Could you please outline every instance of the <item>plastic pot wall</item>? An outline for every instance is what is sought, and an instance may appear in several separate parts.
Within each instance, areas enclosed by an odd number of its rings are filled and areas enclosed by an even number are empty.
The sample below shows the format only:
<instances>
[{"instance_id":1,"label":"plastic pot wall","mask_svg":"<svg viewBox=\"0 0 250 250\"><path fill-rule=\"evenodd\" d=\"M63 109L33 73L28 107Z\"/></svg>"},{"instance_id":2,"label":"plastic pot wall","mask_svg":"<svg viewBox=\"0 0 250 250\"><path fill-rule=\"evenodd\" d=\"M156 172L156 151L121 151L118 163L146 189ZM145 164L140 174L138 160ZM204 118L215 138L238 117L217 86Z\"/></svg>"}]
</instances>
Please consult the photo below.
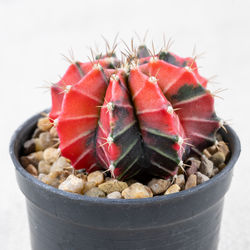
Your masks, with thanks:
<instances>
[{"instance_id":1,"label":"plastic pot wall","mask_svg":"<svg viewBox=\"0 0 250 250\"><path fill-rule=\"evenodd\" d=\"M202 184L188 190L166 196L162 196L151 198L131 200L116 200L100 198L94 198L68 193L49 186L39 181L24 170L19 161L19 155L23 144L30 136L40 115L39 114L32 117L19 127L13 136L10 146L10 152L16 171L18 185L26 197L32 249L37 250L97 250L101 249L118 250L147 250L151 249L158 250L194 250L198 249L205 250L216 250L218 244L224 197L230 185L233 169L240 153L240 142L234 131L227 126L228 133L221 131L225 141L229 142L231 157L226 167L212 179Z\"/></svg>"}]
</instances>

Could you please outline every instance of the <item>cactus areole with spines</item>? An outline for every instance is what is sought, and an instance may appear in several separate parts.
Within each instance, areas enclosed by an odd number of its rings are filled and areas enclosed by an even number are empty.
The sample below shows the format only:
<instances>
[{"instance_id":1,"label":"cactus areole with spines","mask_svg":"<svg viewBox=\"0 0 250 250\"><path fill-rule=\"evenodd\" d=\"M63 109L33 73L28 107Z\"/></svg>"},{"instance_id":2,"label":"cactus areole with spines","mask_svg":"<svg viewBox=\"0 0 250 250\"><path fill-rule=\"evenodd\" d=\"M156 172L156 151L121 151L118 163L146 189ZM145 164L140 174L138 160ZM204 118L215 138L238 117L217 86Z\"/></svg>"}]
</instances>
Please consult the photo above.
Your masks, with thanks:
<instances>
[{"instance_id":1,"label":"cactus areole with spines","mask_svg":"<svg viewBox=\"0 0 250 250\"><path fill-rule=\"evenodd\" d=\"M82 63L78 62L72 63L60 81L51 87L52 107L50 117L57 129L59 136L61 154L70 160L75 169L85 169L88 173L98 169L107 169L115 179L128 179L142 171L163 178L176 175L178 167L182 167L183 162L191 147L200 149L215 142L215 133L221 127L221 123L214 111L214 97L206 88L207 80L199 74L196 63L194 58L182 58L164 50L152 56L145 45L139 47L134 55L128 55L126 66L122 67L120 61L113 55L99 57L93 62Z\"/></svg>"}]
</instances>

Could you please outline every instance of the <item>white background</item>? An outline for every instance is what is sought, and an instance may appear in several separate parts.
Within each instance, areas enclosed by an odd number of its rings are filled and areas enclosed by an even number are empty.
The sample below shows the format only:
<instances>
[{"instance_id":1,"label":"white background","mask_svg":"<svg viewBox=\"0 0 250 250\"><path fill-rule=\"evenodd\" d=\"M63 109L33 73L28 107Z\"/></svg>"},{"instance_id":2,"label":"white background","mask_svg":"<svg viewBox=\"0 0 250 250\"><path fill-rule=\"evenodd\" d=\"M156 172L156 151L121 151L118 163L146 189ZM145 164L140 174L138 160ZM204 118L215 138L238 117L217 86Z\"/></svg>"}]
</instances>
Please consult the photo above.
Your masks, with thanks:
<instances>
[{"instance_id":1,"label":"white background","mask_svg":"<svg viewBox=\"0 0 250 250\"><path fill-rule=\"evenodd\" d=\"M203 75L209 77L216 74L219 85L210 84L209 89L227 88L228 90L220 94L225 100L216 99L216 109L219 116L229 121L240 137L242 144L242 153L235 169L233 183L226 197L219 250L250 249L250 168L249 164L250 132L249 116L250 98L250 1L220 1L216 0L198 1L191 0L187 1L140 1L134 0L118 1L58 1L30 1L0 0L0 130L0 159L1 163L0 182L0 249L5 250L29 250L29 236L24 197L17 187L14 170L8 154L8 146L10 138L15 128L30 116L50 106L49 92L45 92L40 86L49 85L45 82L56 82L68 65L62 58L61 53L68 55L68 49L73 48L77 59L85 61L90 54L87 46L104 45L100 33L112 41L116 33L120 32L120 37L127 41L133 36L135 30L142 36L148 28L149 32L149 43L153 38L156 44L161 45L163 32L176 41L171 50L182 56L191 56L194 44L199 52L206 52L205 57L198 61Z\"/></svg>"}]
</instances>

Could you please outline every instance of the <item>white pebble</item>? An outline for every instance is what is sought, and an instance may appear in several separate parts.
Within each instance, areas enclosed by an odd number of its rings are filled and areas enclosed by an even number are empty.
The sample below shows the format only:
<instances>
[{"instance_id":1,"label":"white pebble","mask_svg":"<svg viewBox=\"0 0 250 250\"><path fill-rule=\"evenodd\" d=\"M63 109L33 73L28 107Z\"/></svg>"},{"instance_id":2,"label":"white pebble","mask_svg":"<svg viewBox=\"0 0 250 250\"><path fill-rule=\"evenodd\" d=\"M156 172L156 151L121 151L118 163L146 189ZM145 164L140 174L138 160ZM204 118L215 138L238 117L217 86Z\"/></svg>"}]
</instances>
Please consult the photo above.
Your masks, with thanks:
<instances>
[{"instance_id":1,"label":"white pebble","mask_svg":"<svg viewBox=\"0 0 250 250\"><path fill-rule=\"evenodd\" d=\"M54 144L56 143L54 142L52 137L49 132L44 132L39 135L39 138L35 138L36 151L44 150L49 147L50 147Z\"/></svg>"},{"instance_id":2,"label":"white pebble","mask_svg":"<svg viewBox=\"0 0 250 250\"><path fill-rule=\"evenodd\" d=\"M38 120L37 127L42 131L47 131L52 127L52 123L50 122L49 117L45 117L41 118Z\"/></svg>"},{"instance_id":3,"label":"white pebble","mask_svg":"<svg viewBox=\"0 0 250 250\"><path fill-rule=\"evenodd\" d=\"M153 197L153 194L150 188L149 187L137 182L138 183L135 183L130 186L122 191L122 197L126 199L131 199L146 198Z\"/></svg>"},{"instance_id":4,"label":"white pebble","mask_svg":"<svg viewBox=\"0 0 250 250\"><path fill-rule=\"evenodd\" d=\"M66 180L61 183L58 188L58 189L69 192L76 193L81 193L84 187L84 181L82 179L78 178L77 177L73 175L69 175Z\"/></svg>"},{"instance_id":5,"label":"white pebble","mask_svg":"<svg viewBox=\"0 0 250 250\"><path fill-rule=\"evenodd\" d=\"M122 197L120 192L116 191L114 192L113 192L107 195L107 198L112 199L121 199Z\"/></svg>"},{"instance_id":6,"label":"white pebble","mask_svg":"<svg viewBox=\"0 0 250 250\"><path fill-rule=\"evenodd\" d=\"M88 182L92 182L96 183L96 187L97 186L102 183L104 182L104 176L102 172L100 171L95 171L91 173L87 176L87 180Z\"/></svg>"},{"instance_id":7,"label":"white pebble","mask_svg":"<svg viewBox=\"0 0 250 250\"><path fill-rule=\"evenodd\" d=\"M50 148L45 149L43 155L44 160L48 163L51 164L55 162L59 157L60 153L59 153L58 149L50 147Z\"/></svg>"},{"instance_id":8,"label":"white pebble","mask_svg":"<svg viewBox=\"0 0 250 250\"><path fill-rule=\"evenodd\" d=\"M67 160L66 158L61 156L61 157L58 158L53 164L50 170L50 172L60 172L67 168L72 168L73 171L73 169L71 165Z\"/></svg>"},{"instance_id":9,"label":"white pebble","mask_svg":"<svg viewBox=\"0 0 250 250\"><path fill-rule=\"evenodd\" d=\"M38 167L38 172L41 173L45 174L49 174L51 166L51 165L43 160L39 162Z\"/></svg>"},{"instance_id":10,"label":"white pebble","mask_svg":"<svg viewBox=\"0 0 250 250\"><path fill-rule=\"evenodd\" d=\"M58 177L58 173L54 172L55 173L51 173L47 175L44 175L40 176L39 174L39 179L46 184L50 185L54 187L58 187L58 186L60 182L58 178L56 177Z\"/></svg>"}]
</instances>

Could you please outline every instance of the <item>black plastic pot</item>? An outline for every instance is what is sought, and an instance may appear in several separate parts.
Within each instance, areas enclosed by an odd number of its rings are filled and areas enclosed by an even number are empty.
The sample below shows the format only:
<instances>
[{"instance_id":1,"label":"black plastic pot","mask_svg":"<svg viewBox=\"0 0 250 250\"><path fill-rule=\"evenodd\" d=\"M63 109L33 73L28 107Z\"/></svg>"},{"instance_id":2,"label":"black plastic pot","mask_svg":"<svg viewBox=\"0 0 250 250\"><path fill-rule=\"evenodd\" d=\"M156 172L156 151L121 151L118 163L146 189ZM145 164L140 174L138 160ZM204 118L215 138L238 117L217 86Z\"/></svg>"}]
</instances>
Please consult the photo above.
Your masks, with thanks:
<instances>
[{"instance_id":1,"label":"black plastic pot","mask_svg":"<svg viewBox=\"0 0 250 250\"><path fill-rule=\"evenodd\" d=\"M223 206L224 196L230 185L234 166L239 156L241 147L239 139L233 130L227 126L228 134L222 132L223 137L229 144L232 155L226 167L212 179L194 188L166 196L133 200L115 200L100 198L93 198L64 192L40 182L23 169L18 160L20 151L24 141L28 139L35 127L39 114L32 117L17 129L11 141L10 148L10 154L16 169L16 176L20 188L26 197L31 237L32 250L90 250L105 249L114 250L118 249L135 250L144 250L148 249L163 250L169 249L178 250L194 250L198 249L207 250L213 250L217 249Z\"/></svg>"}]
</instances>

